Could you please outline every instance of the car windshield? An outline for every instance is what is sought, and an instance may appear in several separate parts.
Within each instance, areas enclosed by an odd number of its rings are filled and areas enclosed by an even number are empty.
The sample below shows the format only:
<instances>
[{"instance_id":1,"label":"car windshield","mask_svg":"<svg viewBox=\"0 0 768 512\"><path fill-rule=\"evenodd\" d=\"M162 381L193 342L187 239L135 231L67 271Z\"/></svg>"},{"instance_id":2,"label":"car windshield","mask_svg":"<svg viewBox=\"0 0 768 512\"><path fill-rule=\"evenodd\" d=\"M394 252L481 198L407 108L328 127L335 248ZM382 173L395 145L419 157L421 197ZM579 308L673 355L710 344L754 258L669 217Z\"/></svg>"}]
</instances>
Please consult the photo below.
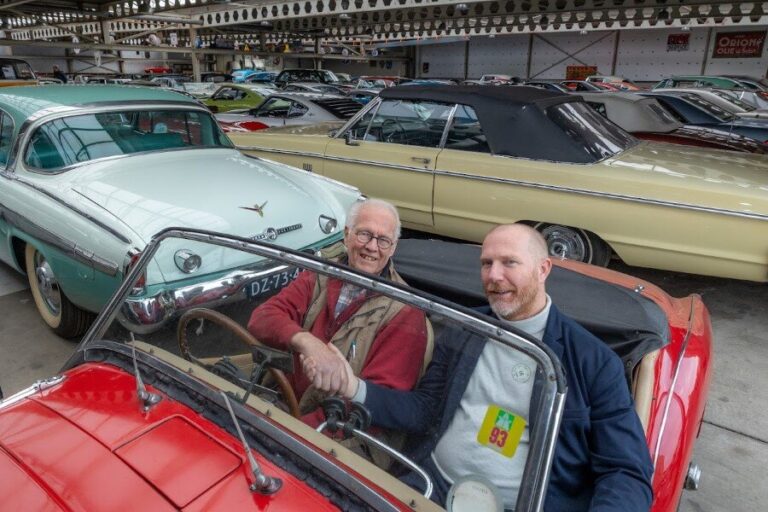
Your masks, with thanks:
<instances>
[{"instance_id":1,"label":"car windshield","mask_svg":"<svg viewBox=\"0 0 768 512\"><path fill-rule=\"evenodd\" d=\"M638 140L614 124L583 102L569 102L551 106L545 109L547 117L560 127L566 135L576 142L581 149L595 162L617 154L637 144Z\"/></svg>"},{"instance_id":2,"label":"car windshield","mask_svg":"<svg viewBox=\"0 0 768 512\"><path fill-rule=\"evenodd\" d=\"M32 133L24 155L24 164L40 170L55 170L96 159L144 152L207 147L232 147L231 143L209 113L195 110L171 109L136 110L114 111L61 117L45 122Z\"/></svg>"},{"instance_id":3,"label":"car windshield","mask_svg":"<svg viewBox=\"0 0 768 512\"><path fill-rule=\"evenodd\" d=\"M313 289L346 290L351 301L337 318L348 318L353 331L340 330L333 339L339 355L358 371L376 364L392 369L389 358L397 358L403 366L396 377L370 371L371 379L383 386L410 389L424 371L437 344L445 343L445 350L460 352L489 344L495 361L515 370L487 388L489 406L483 407L484 419L479 432L458 433L441 454L447 472L457 478L464 476L463 449L480 443L485 453L503 462L505 468L490 479L518 499L518 507L532 498L524 482L534 483L548 464L547 439L552 440L564 384L558 365L540 343L515 334L440 299L415 294L414 288L392 288L391 281L349 271L349 267L328 262L343 257L342 245L330 246L316 257L271 245L202 232L176 232L156 237L132 268L131 274L78 348L86 356L121 367L133 375L135 363L150 390L170 395L215 421L222 409L208 405L204 393L226 391L232 401L246 403L249 412L284 426L283 436L308 436L315 434L287 416L292 415L315 429L325 418L320 408L327 396L310 386L297 355L291 352L284 334L295 326L300 330L329 314L323 301L309 303ZM363 450L363 435L341 442L341 431L332 437L359 456L335 446L345 464L362 474L376 469L371 466L403 468L373 444ZM257 452L258 459L278 457L277 466L288 469L298 457L288 449ZM402 432L373 430L370 434L398 451L406 439ZM314 468L306 485L322 488L324 468ZM319 436L303 441L316 447L325 438ZM344 497L356 504L360 488ZM270 240L269 230L255 237ZM430 423L432 417L424 410L423 422ZM329 447L314 450L327 455ZM335 490L341 483L326 484ZM135 347L137 363L130 353ZM251 425L243 431L253 434Z\"/></svg>"},{"instance_id":4,"label":"car windshield","mask_svg":"<svg viewBox=\"0 0 768 512\"><path fill-rule=\"evenodd\" d=\"M727 122L733 120L736 116L727 112L722 108L706 100L695 94L686 93L682 95L685 100L693 104L702 110L706 111L707 113L723 122Z\"/></svg>"}]
</instances>

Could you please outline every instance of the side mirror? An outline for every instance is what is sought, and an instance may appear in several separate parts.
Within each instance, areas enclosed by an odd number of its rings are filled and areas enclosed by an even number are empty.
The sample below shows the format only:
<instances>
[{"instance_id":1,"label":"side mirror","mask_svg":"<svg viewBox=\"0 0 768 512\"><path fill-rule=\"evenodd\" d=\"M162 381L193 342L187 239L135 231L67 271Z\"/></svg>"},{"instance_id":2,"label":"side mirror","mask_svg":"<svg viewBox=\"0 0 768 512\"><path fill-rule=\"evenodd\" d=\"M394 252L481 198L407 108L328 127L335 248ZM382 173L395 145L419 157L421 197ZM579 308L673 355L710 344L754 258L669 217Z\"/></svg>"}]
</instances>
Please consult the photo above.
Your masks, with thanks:
<instances>
[{"instance_id":1,"label":"side mirror","mask_svg":"<svg viewBox=\"0 0 768 512\"><path fill-rule=\"evenodd\" d=\"M334 138L337 134L338 133L338 129L331 129L330 131L329 129L328 135L330 138Z\"/></svg>"},{"instance_id":2,"label":"side mirror","mask_svg":"<svg viewBox=\"0 0 768 512\"><path fill-rule=\"evenodd\" d=\"M217 113L219 110L218 106L214 105L207 105L208 109L213 113Z\"/></svg>"},{"instance_id":3,"label":"side mirror","mask_svg":"<svg viewBox=\"0 0 768 512\"><path fill-rule=\"evenodd\" d=\"M345 144L351 146L358 146L360 145L360 141L353 138L352 131L350 130L344 134Z\"/></svg>"}]
</instances>

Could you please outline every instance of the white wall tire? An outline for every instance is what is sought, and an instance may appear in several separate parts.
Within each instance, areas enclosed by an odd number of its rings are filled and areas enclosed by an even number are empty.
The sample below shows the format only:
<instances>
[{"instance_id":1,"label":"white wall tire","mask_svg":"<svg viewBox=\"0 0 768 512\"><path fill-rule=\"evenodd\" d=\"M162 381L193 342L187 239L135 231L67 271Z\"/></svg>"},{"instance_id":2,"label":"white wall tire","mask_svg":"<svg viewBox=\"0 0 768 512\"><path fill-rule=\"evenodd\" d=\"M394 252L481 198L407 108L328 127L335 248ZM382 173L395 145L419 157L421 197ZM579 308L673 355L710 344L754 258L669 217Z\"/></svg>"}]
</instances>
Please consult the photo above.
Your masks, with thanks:
<instances>
[{"instance_id":1,"label":"white wall tire","mask_svg":"<svg viewBox=\"0 0 768 512\"><path fill-rule=\"evenodd\" d=\"M37 309L44 322L57 334L65 338L73 338L83 334L92 321L92 314L83 310L72 304L60 288L53 272L44 255L31 244L26 244L25 251L25 267L32 295Z\"/></svg>"}]
</instances>

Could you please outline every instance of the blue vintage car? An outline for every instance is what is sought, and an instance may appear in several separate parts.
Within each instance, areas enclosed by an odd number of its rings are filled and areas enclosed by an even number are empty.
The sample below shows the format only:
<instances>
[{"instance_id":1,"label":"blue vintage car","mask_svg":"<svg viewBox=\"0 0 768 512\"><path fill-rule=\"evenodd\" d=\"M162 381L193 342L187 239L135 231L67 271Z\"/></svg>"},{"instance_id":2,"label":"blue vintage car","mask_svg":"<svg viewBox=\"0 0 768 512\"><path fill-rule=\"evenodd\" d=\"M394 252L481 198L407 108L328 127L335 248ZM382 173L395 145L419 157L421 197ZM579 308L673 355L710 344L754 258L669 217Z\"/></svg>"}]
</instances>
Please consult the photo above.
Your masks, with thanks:
<instances>
[{"instance_id":1,"label":"blue vintage car","mask_svg":"<svg viewBox=\"0 0 768 512\"><path fill-rule=\"evenodd\" d=\"M36 306L45 322L62 337L79 336L102 307L155 233L172 225L222 231L259 240L276 241L291 248L317 251L341 241L346 209L361 196L356 188L280 164L242 155L232 145L208 110L190 99L172 91L126 86L44 86L10 88L0 94L0 260L28 276ZM236 261L191 243L182 243L157 258L131 296L131 313L125 320L146 333L157 329L172 317L199 303L221 303L271 293L294 277L292 269L266 267L257 261ZM193 289L195 301L188 300Z\"/></svg>"}]
</instances>

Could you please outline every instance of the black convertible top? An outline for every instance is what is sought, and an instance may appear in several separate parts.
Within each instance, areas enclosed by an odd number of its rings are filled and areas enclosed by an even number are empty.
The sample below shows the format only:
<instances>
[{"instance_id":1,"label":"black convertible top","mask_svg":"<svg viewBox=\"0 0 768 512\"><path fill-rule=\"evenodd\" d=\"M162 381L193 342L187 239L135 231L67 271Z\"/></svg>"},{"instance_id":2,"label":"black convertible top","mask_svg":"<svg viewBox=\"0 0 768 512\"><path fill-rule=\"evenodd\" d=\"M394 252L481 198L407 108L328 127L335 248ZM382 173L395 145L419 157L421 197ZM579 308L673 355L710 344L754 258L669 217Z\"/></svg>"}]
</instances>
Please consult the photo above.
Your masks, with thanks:
<instances>
[{"instance_id":1,"label":"black convertible top","mask_svg":"<svg viewBox=\"0 0 768 512\"><path fill-rule=\"evenodd\" d=\"M629 373L644 355L667 344L670 337L668 321L663 311L652 300L625 288L560 267L554 266L546 284L548 293L558 308L603 341L617 353L624 363ZM399 241L394 259L398 273L412 286L468 307L475 307L487 305L480 278L480 246L476 245L433 240L404 239Z\"/></svg>"},{"instance_id":2,"label":"black convertible top","mask_svg":"<svg viewBox=\"0 0 768 512\"><path fill-rule=\"evenodd\" d=\"M496 86L468 85L464 86L403 86L384 89L378 96L385 100L392 99L456 103L472 107L475 111L492 153L497 155L518 156L535 159L563 161L578 163L589 163L595 160L587 155L577 141L569 136L545 114L546 108L558 104L583 101L581 97L525 86Z\"/></svg>"}]
</instances>

